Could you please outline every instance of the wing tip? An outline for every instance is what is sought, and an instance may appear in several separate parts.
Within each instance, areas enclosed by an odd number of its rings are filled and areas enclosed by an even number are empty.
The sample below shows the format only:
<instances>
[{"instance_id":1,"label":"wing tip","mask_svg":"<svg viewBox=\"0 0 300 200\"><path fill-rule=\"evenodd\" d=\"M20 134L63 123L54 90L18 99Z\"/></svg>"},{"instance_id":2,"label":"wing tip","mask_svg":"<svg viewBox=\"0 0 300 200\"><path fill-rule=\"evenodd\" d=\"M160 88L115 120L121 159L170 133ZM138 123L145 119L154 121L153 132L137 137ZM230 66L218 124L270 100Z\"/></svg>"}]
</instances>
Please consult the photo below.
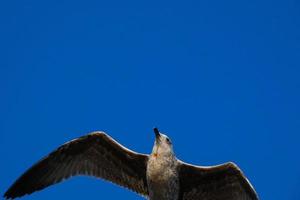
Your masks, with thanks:
<instances>
[{"instance_id":1,"label":"wing tip","mask_svg":"<svg viewBox=\"0 0 300 200\"><path fill-rule=\"evenodd\" d=\"M9 190L6 192L5 193L3 196L4 199L7 200L15 199L17 196L13 195Z\"/></svg>"},{"instance_id":2,"label":"wing tip","mask_svg":"<svg viewBox=\"0 0 300 200\"><path fill-rule=\"evenodd\" d=\"M19 190L15 188L14 189L14 185L6 191L3 196L4 199L7 200L13 200L13 199L27 195L28 193L25 192L25 193L20 190Z\"/></svg>"},{"instance_id":3,"label":"wing tip","mask_svg":"<svg viewBox=\"0 0 300 200\"><path fill-rule=\"evenodd\" d=\"M6 200L13 199L15 198L13 194L11 193L14 193L10 190L12 190L12 187L11 187L3 194L3 198Z\"/></svg>"}]
</instances>

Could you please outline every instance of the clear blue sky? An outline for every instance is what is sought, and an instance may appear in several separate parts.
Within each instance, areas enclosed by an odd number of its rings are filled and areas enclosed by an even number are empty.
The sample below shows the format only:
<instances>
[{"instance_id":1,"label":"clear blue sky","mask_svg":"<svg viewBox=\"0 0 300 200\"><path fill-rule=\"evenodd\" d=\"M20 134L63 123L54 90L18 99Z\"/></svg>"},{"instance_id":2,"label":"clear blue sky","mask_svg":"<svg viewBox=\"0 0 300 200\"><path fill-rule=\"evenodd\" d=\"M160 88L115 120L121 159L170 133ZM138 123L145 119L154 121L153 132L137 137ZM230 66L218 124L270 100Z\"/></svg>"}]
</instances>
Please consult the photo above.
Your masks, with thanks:
<instances>
[{"instance_id":1,"label":"clear blue sky","mask_svg":"<svg viewBox=\"0 0 300 200\"><path fill-rule=\"evenodd\" d=\"M201 1L121 1L117 0L107 1L40 1L36 0L20 1L11 0L0 2L0 31L0 130L1 178L0 191L1 195L20 174L43 156L65 142L94 130L104 130L127 147L140 152L150 153L154 139L152 128L157 126L172 138L177 156L185 161L202 165L214 165L232 160L240 166L253 184L262 200L299 200L300 170L299 146L300 141L300 4L297 0ZM142 199L133 193L100 180L78 177L23 199L121 199Z\"/></svg>"}]
</instances>

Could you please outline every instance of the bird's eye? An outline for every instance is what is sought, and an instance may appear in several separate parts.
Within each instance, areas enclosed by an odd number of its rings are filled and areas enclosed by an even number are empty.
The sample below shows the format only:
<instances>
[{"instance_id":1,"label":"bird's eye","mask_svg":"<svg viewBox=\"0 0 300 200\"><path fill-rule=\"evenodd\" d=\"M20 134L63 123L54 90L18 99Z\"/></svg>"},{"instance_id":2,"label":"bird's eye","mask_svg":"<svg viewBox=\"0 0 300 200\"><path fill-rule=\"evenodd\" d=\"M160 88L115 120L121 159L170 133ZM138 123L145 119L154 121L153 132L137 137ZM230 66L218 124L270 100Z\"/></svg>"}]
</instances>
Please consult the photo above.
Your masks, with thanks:
<instances>
[{"instance_id":1,"label":"bird's eye","mask_svg":"<svg viewBox=\"0 0 300 200\"><path fill-rule=\"evenodd\" d=\"M168 143L172 143L171 142L169 138L166 138L166 140Z\"/></svg>"}]
</instances>

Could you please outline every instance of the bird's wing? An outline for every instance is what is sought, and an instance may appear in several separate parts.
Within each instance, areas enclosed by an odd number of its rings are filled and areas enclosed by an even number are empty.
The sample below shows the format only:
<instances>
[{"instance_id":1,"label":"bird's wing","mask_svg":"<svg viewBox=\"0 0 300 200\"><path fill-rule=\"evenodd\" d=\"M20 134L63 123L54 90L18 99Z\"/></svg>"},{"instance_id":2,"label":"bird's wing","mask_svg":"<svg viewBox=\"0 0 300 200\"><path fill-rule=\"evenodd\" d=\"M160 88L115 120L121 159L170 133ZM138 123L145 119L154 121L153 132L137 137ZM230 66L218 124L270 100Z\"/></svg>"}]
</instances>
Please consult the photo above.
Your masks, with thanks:
<instances>
[{"instance_id":1,"label":"bird's wing","mask_svg":"<svg viewBox=\"0 0 300 200\"><path fill-rule=\"evenodd\" d=\"M147 155L136 153L124 147L103 132L95 132L71 141L61 146L33 166L20 177L8 190L4 196L7 199L11 199L35 192L49 186L60 182L63 180L76 175L86 175L99 177L127 188L135 192L144 196L148 196L148 191L146 183L146 164L148 159Z\"/></svg>"},{"instance_id":2,"label":"bird's wing","mask_svg":"<svg viewBox=\"0 0 300 200\"><path fill-rule=\"evenodd\" d=\"M243 200L258 200L258 197L254 189L249 182L242 172L236 165L232 163L228 163L216 166L208 167L203 167L191 165L180 161L179 167L180 185L180 200Z\"/></svg>"}]
</instances>

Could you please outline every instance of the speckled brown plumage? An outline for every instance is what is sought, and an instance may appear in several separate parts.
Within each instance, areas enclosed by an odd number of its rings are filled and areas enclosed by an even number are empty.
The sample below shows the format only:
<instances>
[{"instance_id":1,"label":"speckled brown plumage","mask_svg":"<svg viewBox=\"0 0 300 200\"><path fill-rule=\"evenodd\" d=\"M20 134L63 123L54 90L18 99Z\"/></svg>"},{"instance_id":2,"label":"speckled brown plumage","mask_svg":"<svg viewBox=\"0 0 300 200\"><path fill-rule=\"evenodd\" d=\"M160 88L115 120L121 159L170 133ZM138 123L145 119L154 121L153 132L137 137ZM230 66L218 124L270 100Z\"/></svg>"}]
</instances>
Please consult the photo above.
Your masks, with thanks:
<instances>
[{"instance_id":1,"label":"speckled brown plumage","mask_svg":"<svg viewBox=\"0 0 300 200\"><path fill-rule=\"evenodd\" d=\"M49 186L60 182L70 177L78 175L85 175L98 177L129 189L150 200L258 200L258 196L250 183L239 168L234 163L228 163L216 166L206 167L197 166L185 163L177 159L174 153L172 143L166 135L159 133L158 129L154 129L156 138L151 155L147 155L134 152L126 148L114 140L109 136L103 132L95 132L66 143L48 155L24 173L7 191L3 196L7 199L12 199L33 193Z\"/></svg>"}]
</instances>

